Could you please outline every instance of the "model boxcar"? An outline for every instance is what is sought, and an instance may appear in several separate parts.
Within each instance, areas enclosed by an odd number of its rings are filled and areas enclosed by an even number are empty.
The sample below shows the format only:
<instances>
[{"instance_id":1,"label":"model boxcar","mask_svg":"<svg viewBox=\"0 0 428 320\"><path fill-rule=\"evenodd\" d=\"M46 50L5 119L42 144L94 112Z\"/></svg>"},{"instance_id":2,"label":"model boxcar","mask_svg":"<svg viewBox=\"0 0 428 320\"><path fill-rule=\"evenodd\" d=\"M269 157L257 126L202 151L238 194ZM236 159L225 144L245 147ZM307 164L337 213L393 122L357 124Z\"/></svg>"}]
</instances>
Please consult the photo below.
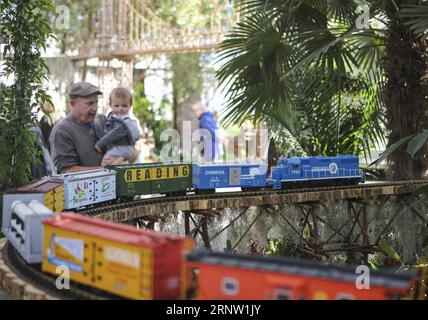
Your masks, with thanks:
<instances>
[{"instance_id":1,"label":"model boxcar","mask_svg":"<svg viewBox=\"0 0 428 320\"><path fill-rule=\"evenodd\" d=\"M124 297L134 299L177 299L185 297L186 272L184 262L185 254L192 250L194 240L181 237L143 230L137 230L136 228L69 213L61 213L57 217L44 220L44 238L42 270L55 275L57 266L69 267L71 280Z\"/></svg>"},{"instance_id":2,"label":"model boxcar","mask_svg":"<svg viewBox=\"0 0 428 320\"><path fill-rule=\"evenodd\" d=\"M207 252L193 252L187 256L188 265L189 269L198 270L195 288L199 289L197 298L204 299L251 299L255 300L300 299L314 300L319 299L362 299L366 300L381 299L393 299L401 296L405 296L416 280L416 274L412 272L397 273L390 271L370 271L369 280L369 287L364 290L357 288L358 278L362 275L356 272L355 268L349 266L327 265L317 262L293 260L276 257L250 256L236 254Z\"/></svg>"},{"instance_id":3,"label":"model boxcar","mask_svg":"<svg viewBox=\"0 0 428 320\"><path fill-rule=\"evenodd\" d=\"M191 164L185 163L152 163L148 164L141 164L119 165L109 166L107 167L117 172L117 182L116 189L118 197L131 197L136 195L167 194L178 192L184 193L191 188L192 184Z\"/></svg>"},{"instance_id":4,"label":"model boxcar","mask_svg":"<svg viewBox=\"0 0 428 320\"><path fill-rule=\"evenodd\" d=\"M116 199L116 172L111 170L103 169L99 169L97 170L91 170L75 173L71 173L54 176L54 178L64 181L64 209L73 209L98 203Z\"/></svg>"},{"instance_id":5,"label":"model boxcar","mask_svg":"<svg viewBox=\"0 0 428 320\"><path fill-rule=\"evenodd\" d=\"M6 235L8 234L13 210L12 205L15 201L19 200L27 203L35 199L54 212L61 212L64 208L64 192L63 181L55 178L44 178L39 181L34 182L16 189L10 190L3 195L2 218L2 232Z\"/></svg>"},{"instance_id":6,"label":"model boxcar","mask_svg":"<svg viewBox=\"0 0 428 320\"><path fill-rule=\"evenodd\" d=\"M272 167L271 179L267 179L267 183L275 189L280 189L289 186L306 186L332 184L356 184L360 182L364 182L364 176L362 170L359 169L359 157L351 155L341 155L334 157L327 157L323 156L309 157L283 158L278 161L277 166Z\"/></svg>"},{"instance_id":7,"label":"model boxcar","mask_svg":"<svg viewBox=\"0 0 428 320\"><path fill-rule=\"evenodd\" d=\"M229 163L225 164L219 163L201 163L193 165L193 188L196 190L213 190L216 188L223 188L240 187L244 189L253 188L261 188L266 187L266 183L267 165L260 163L247 164Z\"/></svg>"},{"instance_id":8,"label":"model boxcar","mask_svg":"<svg viewBox=\"0 0 428 320\"><path fill-rule=\"evenodd\" d=\"M33 200L37 200L44 204L48 208L55 212L61 212L64 208L64 193L63 180L49 177L45 177L38 181L30 183L16 189L9 190L7 193L8 195L29 194L33 194Z\"/></svg>"}]
</instances>

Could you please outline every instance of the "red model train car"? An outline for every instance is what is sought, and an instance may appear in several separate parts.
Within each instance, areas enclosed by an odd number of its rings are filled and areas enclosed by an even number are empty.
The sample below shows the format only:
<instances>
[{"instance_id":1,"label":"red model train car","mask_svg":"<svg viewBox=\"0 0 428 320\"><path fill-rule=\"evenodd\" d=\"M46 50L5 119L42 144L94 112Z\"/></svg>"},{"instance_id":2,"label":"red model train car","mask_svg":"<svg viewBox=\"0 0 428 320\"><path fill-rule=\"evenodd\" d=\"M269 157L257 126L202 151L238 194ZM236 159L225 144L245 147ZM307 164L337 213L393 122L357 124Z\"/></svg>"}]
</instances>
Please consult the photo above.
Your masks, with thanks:
<instances>
[{"instance_id":1,"label":"red model train car","mask_svg":"<svg viewBox=\"0 0 428 320\"><path fill-rule=\"evenodd\" d=\"M184 260L185 254L191 251L194 243L192 239L163 233L137 229L133 227L104 221L97 219L69 213L62 213L54 217L44 220L44 237L42 270L56 275L58 266L68 267L71 280L127 298L136 299L181 299L185 297L186 272Z\"/></svg>"},{"instance_id":2,"label":"red model train car","mask_svg":"<svg viewBox=\"0 0 428 320\"><path fill-rule=\"evenodd\" d=\"M187 257L188 268L193 271L195 278L195 288L198 299L265 299L269 300L284 299L362 299L366 300L387 299L394 299L406 295L408 291L415 281L415 274L411 272L396 273L389 271L370 271L369 280L364 282L370 286L366 289L358 289L356 284L360 275L355 268L338 265L327 265L317 262L293 260L276 257L268 257L209 252L192 252Z\"/></svg>"}]
</instances>

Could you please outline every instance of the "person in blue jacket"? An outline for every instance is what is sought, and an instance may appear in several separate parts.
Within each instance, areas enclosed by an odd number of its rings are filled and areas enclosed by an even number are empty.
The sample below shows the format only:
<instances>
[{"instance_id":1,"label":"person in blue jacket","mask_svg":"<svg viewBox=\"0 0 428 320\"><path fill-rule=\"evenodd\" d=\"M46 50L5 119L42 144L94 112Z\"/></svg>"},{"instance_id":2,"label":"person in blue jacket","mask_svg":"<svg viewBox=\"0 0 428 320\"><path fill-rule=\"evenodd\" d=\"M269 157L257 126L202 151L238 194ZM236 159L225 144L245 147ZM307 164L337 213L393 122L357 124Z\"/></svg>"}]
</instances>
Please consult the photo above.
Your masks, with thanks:
<instances>
[{"instance_id":1,"label":"person in blue jacket","mask_svg":"<svg viewBox=\"0 0 428 320\"><path fill-rule=\"evenodd\" d=\"M214 113L208 110L201 102L196 102L192 107L195 114L199 121L199 129L204 129L208 130L211 136L211 149L204 150L203 156L204 160L213 161L217 159L219 155L218 136L217 138L218 132L218 125Z\"/></svg>"}]
</instances>

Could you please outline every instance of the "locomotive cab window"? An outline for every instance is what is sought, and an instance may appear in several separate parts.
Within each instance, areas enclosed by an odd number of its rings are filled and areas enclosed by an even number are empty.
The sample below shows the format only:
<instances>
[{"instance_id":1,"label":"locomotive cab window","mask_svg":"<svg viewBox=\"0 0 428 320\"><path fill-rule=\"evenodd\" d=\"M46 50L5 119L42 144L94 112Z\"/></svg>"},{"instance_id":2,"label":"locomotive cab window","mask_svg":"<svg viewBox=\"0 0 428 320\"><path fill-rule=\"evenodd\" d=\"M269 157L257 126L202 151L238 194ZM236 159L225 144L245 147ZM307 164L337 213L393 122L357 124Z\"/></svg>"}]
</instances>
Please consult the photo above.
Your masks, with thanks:
<instances>
[{"instance_id":1,"label":"locomotive cab window","mask_svg":"<svg viewBox=\"0 0 428 320\"><path fill-rule=\"evenodd\" d=\"M231 278L224 278L222 282L222 290L224 294L229 295L237 295L239 292L239 284L238 280Z\"/></svg>"}]
</instances>

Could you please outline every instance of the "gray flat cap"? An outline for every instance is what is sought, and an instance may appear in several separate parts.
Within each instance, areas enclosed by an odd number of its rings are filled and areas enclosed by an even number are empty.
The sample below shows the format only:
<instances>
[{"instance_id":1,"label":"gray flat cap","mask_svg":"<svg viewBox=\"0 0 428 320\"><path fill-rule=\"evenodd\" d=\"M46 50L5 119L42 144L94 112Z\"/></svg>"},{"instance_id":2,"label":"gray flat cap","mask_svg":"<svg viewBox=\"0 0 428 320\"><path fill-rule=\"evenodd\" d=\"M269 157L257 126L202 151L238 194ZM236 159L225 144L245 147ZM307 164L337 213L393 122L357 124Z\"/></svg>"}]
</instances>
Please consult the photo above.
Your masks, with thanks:
<instances>
[{"instance_id":1,"label":"gray flat cap","mask_svg":"<svg viewBox=\"0 0 428 320\"><path fill-rule=\"evenodd\" d=\"M102 93L98 87L88 82L84 81L76 83L74 83L71 87L69 94L70 97L87 97L93 95L101 95Z\"/></svg>"}]
</instances>

